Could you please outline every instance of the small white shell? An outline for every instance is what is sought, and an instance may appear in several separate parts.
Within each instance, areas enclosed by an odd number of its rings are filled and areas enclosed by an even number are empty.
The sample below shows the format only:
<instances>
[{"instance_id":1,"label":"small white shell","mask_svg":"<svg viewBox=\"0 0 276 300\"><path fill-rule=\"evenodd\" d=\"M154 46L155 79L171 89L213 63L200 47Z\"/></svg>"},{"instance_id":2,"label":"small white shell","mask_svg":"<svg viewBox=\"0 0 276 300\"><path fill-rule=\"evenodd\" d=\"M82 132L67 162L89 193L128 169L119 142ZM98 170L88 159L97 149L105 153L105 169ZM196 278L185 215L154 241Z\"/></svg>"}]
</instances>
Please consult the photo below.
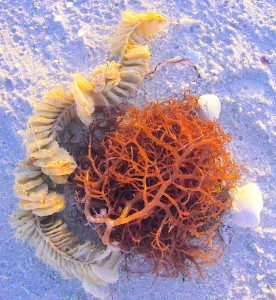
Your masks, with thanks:
<instances>
[{"instance_id":1,"label":"small white shell","mask_svg":"<svg viewBox=\"0 0 276 300\"><path fill-rule=\"evenodd\" d=\"M236 226L245 228L250 227L255 227L259 225L260 221L260 214L263 208L263 200L262 195L260 189L258 185L254 183L250 183L245 185L240 188L231 189L230 193L233 198L233 221Z\"/></svg>"},{"instance_id":2,"label":"small white shell","mask_svg":"<svg viewBox=\"0 0 276 300\"><path fill-rule=\"evenodd\" d=\"M221 108L221 103L219 99L216 95L212 94L206 94L199 97L198 102L200 108L198 112L199 117L206 121L211 120L213 121L218 119L220 114Z\"/></svg>"}]
</instances>

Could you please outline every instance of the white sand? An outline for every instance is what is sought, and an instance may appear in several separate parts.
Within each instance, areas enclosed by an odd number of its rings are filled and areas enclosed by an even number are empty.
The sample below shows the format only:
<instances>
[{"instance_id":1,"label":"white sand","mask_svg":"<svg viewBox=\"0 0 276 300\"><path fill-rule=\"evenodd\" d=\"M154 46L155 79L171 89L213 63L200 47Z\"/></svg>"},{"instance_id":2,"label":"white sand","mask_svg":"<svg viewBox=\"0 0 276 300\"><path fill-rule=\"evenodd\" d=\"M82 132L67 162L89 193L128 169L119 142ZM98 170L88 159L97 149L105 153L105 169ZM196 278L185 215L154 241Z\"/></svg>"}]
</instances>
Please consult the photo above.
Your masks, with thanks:
<instances>
[{"instance_id":1,"label":"white sand","mask_svg":"<svg viewBox=\"0 0 276 300\"><path fill-rule=\"evenodd\" d=\"M180 278L153 282L153 278L133 276L127 280L122 274L120 282L111 288L112 299L275 299L273 295L275 256L275 197L275 136L275 74L275 52L276 36L273 24L273 0L174 0L170 1L162 0L100 0L96 1L78 0L71 1L5 0L0 2L0 83L1 87L0 102L0 140L1 156L0 160L1 204L0 231L0 299L6 300L17 299L91 299L84 292L77 281L65 281L54 271L35 258L33 249L15 240L8 223L10 213L16 208L17 199L12 195L13 173L19 160L24 158L24 148L17 131L23 129L35 99L40 99L44 91L54 87L59 82L69 82L71 73L78 71L87 75L97 64L104 62L108 57L107 45L108 37L116 26L121 10L128 9L142 11L149 9L164 13L174 24L170 24L152 46L152 67L162 61L178 56L188 56L197 66L203 78L198 78L193 68L183 64L165 67L141 85L139 93L132 98L133 102L140 104L149 99L172 97L181 97L184 88L189 88L195 93L215 93L221 98L222 108L220 122L233 136L231 150L238 161L243 163L248 167L242 182L257 181L263 193L265 203L260 226L255 229L229 229L228 235L230 242L222 259L217 265L206 269L207 279L203 281L184 281Z\"/></svg>"}]
</instances>

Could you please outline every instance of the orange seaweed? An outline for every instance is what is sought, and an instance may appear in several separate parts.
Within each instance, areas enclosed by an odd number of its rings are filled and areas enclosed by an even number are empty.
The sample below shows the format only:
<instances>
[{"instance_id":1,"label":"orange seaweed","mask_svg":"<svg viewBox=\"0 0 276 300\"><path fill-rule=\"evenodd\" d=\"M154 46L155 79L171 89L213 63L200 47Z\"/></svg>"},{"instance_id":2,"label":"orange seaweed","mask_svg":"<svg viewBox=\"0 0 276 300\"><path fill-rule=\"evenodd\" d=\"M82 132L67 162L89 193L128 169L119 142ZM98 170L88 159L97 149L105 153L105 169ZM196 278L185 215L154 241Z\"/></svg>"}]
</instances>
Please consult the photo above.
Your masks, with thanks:
<instances>
[{"instance_id":1,"label":"orange seaweed","mask_svg":"<svg viewBox=\"0 0 276 300\"><path fill-rule=\"evenodd\" d=\"M134 254L141 254L152 266L151 272L167 276L176 276L182 273L188 274L192 264L202 276L202 266L216 261L222 252L222 246L215 241L222 214L232 206L228 190L235 186L240 176L240 168L232 159L225 147L232 138L214 121L203 121L196 115L197 99L189 95L186 101L172 99L162 102L152 102L142 108L131 107L121 116L116 130L107 134L97 147L90 143L88 154L89 167L78 170L75 179L83 190L84 197L79 200L85 207L84 212L88 221L97 225L103 243L117 245L124 251Z\"/></svg>"}]
</instances>

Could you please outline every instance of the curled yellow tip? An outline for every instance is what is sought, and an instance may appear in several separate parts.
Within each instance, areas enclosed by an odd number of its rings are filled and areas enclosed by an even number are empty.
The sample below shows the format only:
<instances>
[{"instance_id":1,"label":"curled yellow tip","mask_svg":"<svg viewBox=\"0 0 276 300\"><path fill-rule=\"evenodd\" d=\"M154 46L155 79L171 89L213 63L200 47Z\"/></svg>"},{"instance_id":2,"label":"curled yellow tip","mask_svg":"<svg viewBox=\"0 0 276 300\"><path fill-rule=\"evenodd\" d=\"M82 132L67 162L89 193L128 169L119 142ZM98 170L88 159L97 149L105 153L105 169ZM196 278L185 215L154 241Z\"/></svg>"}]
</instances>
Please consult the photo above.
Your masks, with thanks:
<instances>
[{"instance_id":1,"label":"curled yellow tip","mask_svg":"<svg viewBox=\"0 0 276 300\"><path fill-rule=\"evenodd\" d=\"M155 12L151 11L144 13L136 13L129 10L122 12L122 21L125 22L130 23L137 24L144 21L154 21L165 22L166 20L166 18L160 14Z\"/></svg>"},{"instance_id":2,"label":"curled yellow tip","mask_svg":"<svg viewBox=\"0 0 276 300\"><path fill-rule=\"evenodd\" d=\"M150 58L150 54L149 47L146 45L129 45L131 44L127 45L125 49L126 53L124 55L125 58L129 60L134 59L148 59Z\"/></svg>"},{"instance_id":3,"label":"curled yellow tip","mask_svg":"<svg viewBox=\"0 0 276 300\"><path fill-rule=\"evenodd\" d=\"M166 20L164 16L158 13L152 11L144 13L137 13L127 10L122 13L122 18L120 23L112 39L111 38L110 48L113 54L118 55L122 55L126 45L129 44L147 44L151 38L158 33L161 29L163 24Z\"/></svg>"},{"instance_id":4,"label":"curled yellow tip","mask_svg":"<svg viewBox=\"0 0 276 300\"><path fill-rule=\"evenodd\" d=\"M55 89L47 92L45 93L44 98L55 100L59 100L60 98L64 98L64 91L62 87L59 87Z\"/></svg>"},{"instance_id":5,"label":"curled yellow tip","mask_svg":"<svg viewBox=\"0 0 276 300\"><path fill-rule=\"evenodd\" d=\"M95 87L90 81L80 74L78 73L76 73L72 75L72 76L78 87L84 92L88 93L92 91Z\"/></svg>"}]
</instances>

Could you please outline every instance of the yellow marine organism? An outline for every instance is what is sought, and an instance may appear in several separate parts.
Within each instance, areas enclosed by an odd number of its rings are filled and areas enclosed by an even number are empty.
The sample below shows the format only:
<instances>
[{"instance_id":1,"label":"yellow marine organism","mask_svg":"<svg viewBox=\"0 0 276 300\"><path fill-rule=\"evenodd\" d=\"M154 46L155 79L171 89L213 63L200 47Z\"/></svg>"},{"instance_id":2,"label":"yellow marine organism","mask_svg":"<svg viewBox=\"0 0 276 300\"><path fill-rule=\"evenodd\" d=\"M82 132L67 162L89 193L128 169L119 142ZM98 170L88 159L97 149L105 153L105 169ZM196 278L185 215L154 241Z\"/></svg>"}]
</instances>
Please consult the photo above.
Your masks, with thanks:
<instances>
[{"instance_id":1,"label":"yellow marine organism","mask_svg":"<svg viewBox=\"0 0 276 300\"><path fill-rule=\"evenodd\" d=\"M109 61L105 64L98 66L88 79L77 72L72 76L74 80L68 92L61 87L47 93L42 100L34 106L34 115L29 118L26 131L22 134L26 147L26 160L19 163L20 172L15 175L14 192L19 199L18 210L13 214L11 225L15 228L17 237L32 244L36 250L36 255L46 263L58 271L66 278L75 278L80 280L85 291L96 297L102 298L106 296L105 286L118 280L118 268L122 254L116 247L108 246L88 240L83 243L69 231L64 221L59 219L55 214L61 211L66 205L65 197L54 190L57 184L66 184L69 175L73 173L77 166L75 160L66 149L60 147L58 137L60 132L77 116L87 127L93 122L96 106L108 106L120 104L124 99L137 90L137 86L144 78L148 70L150 55L149 48L146 44L159 31L165 20L163 16L155 12L137 13L125 11L122 16L122 20L111 42L112 54L116 55L118 61Z\"/></svg>"}]
</instances>

